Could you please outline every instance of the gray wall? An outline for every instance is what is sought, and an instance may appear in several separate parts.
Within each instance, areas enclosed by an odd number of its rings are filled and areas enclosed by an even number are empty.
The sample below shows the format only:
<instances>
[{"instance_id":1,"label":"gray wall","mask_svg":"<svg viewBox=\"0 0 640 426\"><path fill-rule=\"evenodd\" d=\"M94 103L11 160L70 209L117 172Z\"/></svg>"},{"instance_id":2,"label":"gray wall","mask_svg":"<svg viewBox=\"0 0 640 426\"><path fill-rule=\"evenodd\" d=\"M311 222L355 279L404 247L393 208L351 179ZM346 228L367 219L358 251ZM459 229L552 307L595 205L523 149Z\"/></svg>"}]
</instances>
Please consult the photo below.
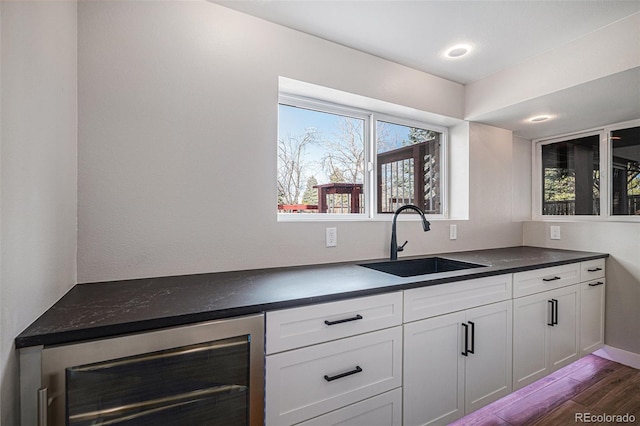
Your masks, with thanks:
<instances>
[{"instance_id":1,"label":"gray wall","mask_svg":"<svg viewBox=\"0 0 640 426\"><path fill-rule=\"evenodd\" d=\"M0 416L2 425L18 425L18 367L12 340L76 282L77 206L77 11L75 2L0 2L1 26L1 58L0 85L1 91L0 174L0 229L1 233L0 278Z\"/></svg>"}]
</instances>

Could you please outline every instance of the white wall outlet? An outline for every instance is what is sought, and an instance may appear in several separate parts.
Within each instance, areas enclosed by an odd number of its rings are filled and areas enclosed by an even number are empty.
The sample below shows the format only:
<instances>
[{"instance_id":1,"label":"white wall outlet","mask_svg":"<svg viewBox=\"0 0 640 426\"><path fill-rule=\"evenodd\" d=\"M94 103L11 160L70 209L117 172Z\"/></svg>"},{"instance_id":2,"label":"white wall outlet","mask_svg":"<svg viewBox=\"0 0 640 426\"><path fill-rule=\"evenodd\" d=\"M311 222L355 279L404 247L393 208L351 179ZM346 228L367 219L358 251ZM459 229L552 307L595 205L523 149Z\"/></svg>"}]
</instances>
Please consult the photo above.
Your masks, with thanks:
<instances>
[{"instance_id":1,"label":"white wall outlet","mask_svg":"<svg viewBox=\"0 0 640 426\"><path fill-rule=\"evenodd\" d=\"M326 247L336 247L337 245L337 228L335 227L329 227L331 228L326 228Z\"/></svg>"},{"instance_id":2,"label":"white wall outlet","mask_svg":"<svg viewBox=\"0 0 640 426\"><path fill-rule=\"evenodd\" d=\"M450 240L456 240L457 238L457 225L453 224L451 224L450 227L449 232L450 230Z\"/></svg>"},{"instance_id":3,"label":"white wall outlet","mask_svg":"<svg viewBox=\"0 0 640 426\"><path fill-rule=\"evenodd\" d=\"M560 240L561 238L561 233L560 226L550 226L550 239L555 240Z\"/></svg>"}]
</instances>

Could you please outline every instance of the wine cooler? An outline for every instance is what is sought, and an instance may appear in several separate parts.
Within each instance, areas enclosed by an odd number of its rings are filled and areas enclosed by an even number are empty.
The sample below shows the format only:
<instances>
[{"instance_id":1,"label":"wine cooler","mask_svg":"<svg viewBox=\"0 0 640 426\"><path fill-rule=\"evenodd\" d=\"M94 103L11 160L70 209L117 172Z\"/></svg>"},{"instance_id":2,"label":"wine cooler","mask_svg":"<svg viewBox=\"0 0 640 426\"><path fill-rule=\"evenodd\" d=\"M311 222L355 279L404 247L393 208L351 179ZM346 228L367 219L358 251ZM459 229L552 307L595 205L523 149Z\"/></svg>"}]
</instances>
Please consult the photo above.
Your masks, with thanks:
<instances>
[{"instance_id":1,"label":"wine cooler","mask_svg":"<svg viewBox=\"0 0 640 426\"><path fill-rule=\"evenodd\" d=\"M168 425L254 426L263 424L264 368L264 323L262 314L155 331L151 332L53 347L43 347L41 355L42 375L41 386L37 393L38 425L66 425L70 426L111 425L123 426Z\"/></svg>"}]
</instances>

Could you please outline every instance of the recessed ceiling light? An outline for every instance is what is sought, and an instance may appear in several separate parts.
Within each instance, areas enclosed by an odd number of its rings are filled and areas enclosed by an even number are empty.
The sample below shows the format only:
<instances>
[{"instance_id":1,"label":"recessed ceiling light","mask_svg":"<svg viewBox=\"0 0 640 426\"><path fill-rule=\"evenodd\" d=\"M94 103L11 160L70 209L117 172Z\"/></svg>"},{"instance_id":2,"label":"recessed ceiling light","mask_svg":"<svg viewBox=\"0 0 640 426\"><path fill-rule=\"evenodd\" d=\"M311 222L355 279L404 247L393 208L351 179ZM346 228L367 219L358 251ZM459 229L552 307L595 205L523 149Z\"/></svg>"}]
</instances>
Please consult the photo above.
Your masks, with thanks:
<instances>
[{"instance_id":1,"label":"recessed ceiling light","mask_svg":"<svg viewBox=\"0 0 640 426\"><path fill-rule=\"evenodd\" d=\"M529 122L536 123L546 121L550 119L551 117L548 115L537 115L539 116L535 116L528 119Z\"/></svg>"},{"instance_id":2,"label":"recessed ceiling light","mask_svg":"<svg viewBox=\"0 0 640 426\"><path fill-rule=\"evenodd\" d=\"M445 56L449 58L456 59L464 56L468 54L471 50L471 46L466 44L460 44L450 48L445 52Z\"/></svg>"}]
</instances>

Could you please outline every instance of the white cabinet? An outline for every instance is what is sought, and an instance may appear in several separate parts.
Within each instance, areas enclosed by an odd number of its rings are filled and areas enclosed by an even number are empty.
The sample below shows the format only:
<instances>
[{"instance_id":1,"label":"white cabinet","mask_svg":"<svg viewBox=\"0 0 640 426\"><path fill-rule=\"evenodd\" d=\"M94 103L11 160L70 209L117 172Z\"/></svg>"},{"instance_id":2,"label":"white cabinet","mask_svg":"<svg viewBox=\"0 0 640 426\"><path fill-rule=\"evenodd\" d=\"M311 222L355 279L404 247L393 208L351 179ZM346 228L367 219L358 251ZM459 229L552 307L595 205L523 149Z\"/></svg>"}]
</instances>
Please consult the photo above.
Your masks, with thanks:
<instances>
[{"instance_id":1,"label":"white cabinet","mask_svg":"<svg viewBox=\"0 0 640 426\"><path fill-rule=\"evenodd\" d=\"M604 258L590 261L423 287L392 293L271 312L266 313L266 425L343 426L445 425L538 379L601 347L604 342L604 295L605 283Z\"/></svg>"},{"instance_id":2,"label":"white cabinet","mask_svg":"<svg viewBox=\"0 0 640 426\"><path fill-rule=\"evenodd\" d=\"M515 273L513 275L513 297L517 298L529 295L559 288L578 283L581 281L581 268L580 263L572 263L574 264L563 265L538 269Z\"/></svg>"},{"instance_id":3,"label":"white cabinet","mask_svg":"<svg viewBox=\"0 0 640 426\"><path fill-rule=\"evenodd\" d=\"M514 361L513 386L514 390L523 387L572 362L579 358L580 290L579 284L515 299L513 309L513 357Z\"/></svg>"},{"instance_id":4,"label":"white cabinet","mask_svg":"<svg viewBox=\"0 0 640 426\"><path fill-rule=\"evenodd\" d=\"M581 319L580 346L581 356L584 356L604 346L604 322L605 294L606 282L604 270L604 259L599 259L594 261L582 262L582 280L584 281L580 286L580 315Z\"/></svg>"},{"instance_id":5,"label":"white cabinet","mask_svg":"<svg viewBox=\"0 0 640 426\"><path fill-rule=\"evenodd\" d=\"M605 290L606 280L602 278L592 282L585 282L580 285L581 291L580 297L581 301L580 311L581 317L580 350L582 357L604 346L604 320Z\"/></svg>"},{"instance_id":6,"label":"white cabinet","mask_svg":"<svg viewBox=\"0 0 640 426\"><path fill-rule=\"evenodd\" d=\"M404 394L403 409L404 425L433 424L446 424L464 415L464 358L461 354L463 344L460 324L465 323L465 312L456 312L404 325L404 375L403 390Z\"/></svg>"},{"instance_id":7,"label":"white cabinet","mask_svg":"<svg viewBox=\"0 0 640 426\"><path fill-rule=\"evenodd\" d=\"M405 291L405 319L419 317L418 312L428 318L404 324L403 425L444 425L506 395L511 391L512 351L511 274L456 283ZM463 306L469 309L455 310ZM482 289L490 290L483 294Z\"/></svg>"},{"instance_id":8,"label":"white cabinet","mask_svg":"<svg viewBox=\"0 0 640 426\"><path fill-rule=\"evenodd\" d=\"M338 339L402 324L402 292L391 293L334 302L268 312L266 316L266 353L270 354Z\"/></svg>"},{"instance_id":9,"label":"white cabinet","mask_svg":"<svg viewBox=\"0 0 640 426\"><path fill-rule=\"evenodd\" d=\"M381 413L386 413L384 418L390 421L377 424L389 426L397 425L400 407L398 402L383 398L372 398L402 387L402 293L390 293L382 295L267 313L266 400L266 424L277 426L297 424L303 422L310 424L357 424Z\"/></svg>"},{"instance_id":10,"label":"white cabinet","mask_svg":"<svg viewBox=\"0 0 640 426\"><path fill-rule=\"evenodd\" d=\"M535 270L514 274L513 328L514 332L513 343L514 370L513 375L513 389L518 389L541 378L554 371L603 346L604 342L604 315L605 259L597 259L579 263Z\"/></svg>"},{"instance_id":11,"label":"white cabinet","mask_svg":"<svg viewBox=\"0 0 640 426\"><path fill-rule=\"evenodd\" d=\"M298 426L374 426L381 425L402 426L402 392L400 388L373 397L326 414L298 424Z\"/></svg>"}]
</instances>

